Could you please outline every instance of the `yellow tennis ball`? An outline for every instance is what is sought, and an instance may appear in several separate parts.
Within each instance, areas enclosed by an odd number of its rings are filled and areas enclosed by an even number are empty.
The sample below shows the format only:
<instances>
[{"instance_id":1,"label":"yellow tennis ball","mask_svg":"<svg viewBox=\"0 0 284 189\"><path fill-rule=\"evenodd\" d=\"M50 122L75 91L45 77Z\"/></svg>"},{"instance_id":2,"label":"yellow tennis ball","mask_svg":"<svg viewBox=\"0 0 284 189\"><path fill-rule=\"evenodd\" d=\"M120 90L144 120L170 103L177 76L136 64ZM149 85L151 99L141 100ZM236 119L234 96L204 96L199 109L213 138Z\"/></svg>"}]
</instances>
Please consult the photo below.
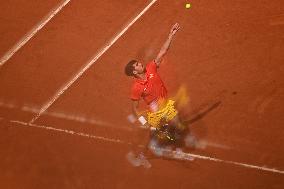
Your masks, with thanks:
<instances>
[{"instance_id":1,"label":"yellow tennis ball","mask_svg":"<svg viewBox=\"0 0 284 189\"><path fill-rule=\"evenodd\" d=\"M186 9L189 9L191 6L190 2L189 4L188 2L185 6Z\"/></svg>"}]
</instances>

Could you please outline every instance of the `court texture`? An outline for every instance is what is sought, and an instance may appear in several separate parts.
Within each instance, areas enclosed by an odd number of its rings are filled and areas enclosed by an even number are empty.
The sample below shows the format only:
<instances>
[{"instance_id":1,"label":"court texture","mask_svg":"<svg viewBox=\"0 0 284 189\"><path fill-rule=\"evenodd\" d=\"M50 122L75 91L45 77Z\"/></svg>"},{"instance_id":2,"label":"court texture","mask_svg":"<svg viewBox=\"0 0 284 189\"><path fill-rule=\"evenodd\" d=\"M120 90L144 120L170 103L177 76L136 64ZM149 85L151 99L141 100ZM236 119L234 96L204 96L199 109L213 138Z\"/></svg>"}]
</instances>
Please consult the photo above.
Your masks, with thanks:
<instances>
[{"instance_id":1,"label":"court texture","mask_svg":"<svg viewBox=\"0 0 284 189\"><path fill-rule=\"evenodd\" d=\"M159 188L167 189L180 188L210 189L214 188L223 189L245 188L258 189L262 188L277 189L284 188L284 52L284 0L243 0L235 1L219 0L215 1L197 0L188 1L180 0L121 0L117 1L105 0L50 0L46 1L28 0L1 1L0 23L0 188L6 189L27 188L94 188L98 189ZM124 65L132 59L138 59L145 64L156 57L172 26L176 22L180 24L180 29L174 38L170 48L158 70L167 88L170 96L175 96L182 85L187 93L187 104L183 108L183 115L188 121L191 133L194 137L194 147L182 152L183 158L174 159L160 157L149 159L151 168L136 167L129 163L126 156L133 148L142 147L147 139L147 131L128 120L131 113L130 88L133 81L124 74ZM185 7L186 3L191 3L190 9Z\"/></svg>"}]
</instances>

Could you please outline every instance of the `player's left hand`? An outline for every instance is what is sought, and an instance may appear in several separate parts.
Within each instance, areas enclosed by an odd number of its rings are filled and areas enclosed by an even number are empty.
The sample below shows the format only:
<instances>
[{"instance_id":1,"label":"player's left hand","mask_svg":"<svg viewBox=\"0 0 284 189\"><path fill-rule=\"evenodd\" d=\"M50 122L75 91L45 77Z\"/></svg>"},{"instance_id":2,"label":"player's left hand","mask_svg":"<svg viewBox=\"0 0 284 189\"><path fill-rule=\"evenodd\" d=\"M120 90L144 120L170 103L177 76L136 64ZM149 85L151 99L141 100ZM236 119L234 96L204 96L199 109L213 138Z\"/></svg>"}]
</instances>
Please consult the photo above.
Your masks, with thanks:
<instances>
[{"instance_id":1,"label":"player's left hand","mask_svg":"<svg viewBox=\"0 0 284 189\"><path fill-rule=\"evenodd\" d=\"M175 23L172 27L170 32L170 36L174 36L176 33L180 28L179 24L177 23Z\"/></svg>"}]
</instances>

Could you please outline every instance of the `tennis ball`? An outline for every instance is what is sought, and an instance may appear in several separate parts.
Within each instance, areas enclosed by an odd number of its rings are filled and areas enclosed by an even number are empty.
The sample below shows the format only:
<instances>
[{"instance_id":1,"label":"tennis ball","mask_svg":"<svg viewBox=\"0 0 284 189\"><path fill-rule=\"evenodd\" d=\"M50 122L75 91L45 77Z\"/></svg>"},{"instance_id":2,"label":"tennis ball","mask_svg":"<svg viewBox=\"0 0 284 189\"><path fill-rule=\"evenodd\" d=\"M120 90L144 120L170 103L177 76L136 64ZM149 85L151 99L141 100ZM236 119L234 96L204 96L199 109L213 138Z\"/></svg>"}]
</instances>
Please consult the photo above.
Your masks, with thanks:
<instances>
[{"instance_id":1,"label":"tennis ball","mask_svg":"<svg viewBox=\"0 0 284 189\"><path fill-rule=\"evenodd\" d=\"M189 4L188 2L185 6L186 9L189 9L191 6L190 2Z\"/></svg>"}]
</instances>

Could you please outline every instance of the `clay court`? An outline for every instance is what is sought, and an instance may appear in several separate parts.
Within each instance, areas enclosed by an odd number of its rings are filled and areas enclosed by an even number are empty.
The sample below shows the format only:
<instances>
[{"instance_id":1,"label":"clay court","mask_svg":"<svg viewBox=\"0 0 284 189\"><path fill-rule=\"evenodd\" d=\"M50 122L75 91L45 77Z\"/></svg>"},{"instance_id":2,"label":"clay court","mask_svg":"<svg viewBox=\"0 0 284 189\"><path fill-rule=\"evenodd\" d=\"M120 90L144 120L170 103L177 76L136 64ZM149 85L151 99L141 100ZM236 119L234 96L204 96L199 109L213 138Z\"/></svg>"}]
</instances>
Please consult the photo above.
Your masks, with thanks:
<instances>
[{"instance_id":1,"label":"clay court","mask_svg":"<svg viewBox=\"0 0 284 189\"><path fill-rule=\"evenodd\" d=\"M284 63L284 0L216 1L192 0L190 9L185 8L186 0L123 0L117 1L69 0L29 1L18 0L1 2L0 54L0 189L28 188L94 188L98 189L109 188L161 188L165 189L184 188L206 189L263 188L276 189L284 188ZM138 59L145 63L152 60L156 57L172 26L177 21L181 26L159 70L170 96L174 96L181 86L186 87L188 103L183 110L183 115L188 121L191 132L196 138L195 147L184 152L184 156L194 158L190 161L186 159L150 158L151 168L131 166L125 155L135 148L140 147L147 138L147 131L132 123L127 119L131 112L130 88L132 80L124 74L124 66L131 59Z\"/></svg>"}]
</instances>

